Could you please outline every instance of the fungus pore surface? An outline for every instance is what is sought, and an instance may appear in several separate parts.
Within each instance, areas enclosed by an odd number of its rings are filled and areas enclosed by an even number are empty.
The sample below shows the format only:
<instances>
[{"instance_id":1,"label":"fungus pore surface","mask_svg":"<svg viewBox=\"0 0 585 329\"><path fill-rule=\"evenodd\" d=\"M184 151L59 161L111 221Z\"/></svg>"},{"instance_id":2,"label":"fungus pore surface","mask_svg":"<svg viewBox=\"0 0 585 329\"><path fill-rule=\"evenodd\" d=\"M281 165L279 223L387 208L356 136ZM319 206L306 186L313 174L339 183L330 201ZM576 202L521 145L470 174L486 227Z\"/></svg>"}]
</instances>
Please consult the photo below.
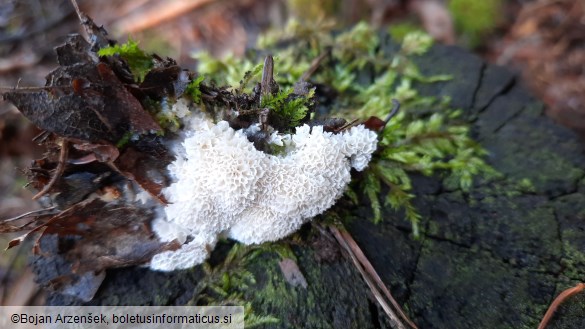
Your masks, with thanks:
<instances>
[{"instance_id":1,"label":"fungus pore surface","mask_svg":"<svg viewBox=\"0 0 585 329\"><path fill-rule=\"evenodd\" d=\"M173 183L163 191L170 203L164 210L164 215L153 221L153 229L161 241L177 240L183 244L178 250L162 252L154 256L150 264L151 269L166 271L189 268L203 262L208 256L221 234L246 244L252 244L278 240L296 231L302 224L331 207L342 194L351 179L350 172L352 167L359 171L365 168L377 146L377 134L360 125L338 134L326 133L321 126L299 126L294 134L275 139L275 143L284 143L286 147L284 154L279 156L271 155L256 149L242 130L235 131L224 121L214 124L203 118L194 117L188 120L182 143L178 143L172 148L177 159L168 167Z\"/></svg>"}]
</instances>

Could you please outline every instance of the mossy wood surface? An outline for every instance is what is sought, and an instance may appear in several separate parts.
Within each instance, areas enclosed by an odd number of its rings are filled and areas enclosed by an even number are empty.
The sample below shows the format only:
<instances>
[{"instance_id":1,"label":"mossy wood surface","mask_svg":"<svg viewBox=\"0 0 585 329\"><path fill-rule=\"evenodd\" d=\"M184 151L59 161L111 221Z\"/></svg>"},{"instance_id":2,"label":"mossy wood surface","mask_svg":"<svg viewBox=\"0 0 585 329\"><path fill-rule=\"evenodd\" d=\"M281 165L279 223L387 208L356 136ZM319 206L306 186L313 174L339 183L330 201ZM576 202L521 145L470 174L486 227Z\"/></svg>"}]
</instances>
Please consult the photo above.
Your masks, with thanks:
<instances>
[{"instance_id":1,"label":"mossy wood surface","mask_svg":"<svg viewBox=\"0 0 585 329\"><path fill-rule=\"evenodd\" d=\"M456 47L435 46L417 61L425 75L450 73L454 77L450 81L419 86L422 95L451 95L453 106L464 110L474 129L474 136L490 153L488 162L506 177L489 181L476 180L470 193L463 193L452 183L439 177L414 177L417 207L425 219L421 226L421 239L413 240L411 233L411 224L389 209L383 213L384 221L378 225L369 221L372 214L368 203L356 208L339 205L333 210L349 221L347 227L412 320L422 328L535 328L552 300L557 294L585 278L585 157L582 152L583 146L572 132L557 125L543 115L543 105L535 99L504 69L486 64L478 58ZM281 319L278 324L264 325L269 328L389 328L389 324L356 270L346 258L336 255L336 246L305 232L305 240L292 246L299 266L309 284L307 288L293 287L286 282L278 264L280 255L268 251L248 262L247 269L254 275L255 283L236 288L244 299L251 302L256 315L268 315ZM181 305L192 303L195 287L204 274L199 268L171 273L156 273L144 268L133 268L111 271L91 304L124 305L150 304ZM548 328L585 328L585 294L570 298L558 311ZM51 295L48 304L71 304L77 302L60 295ZM390 51L397 47L386 39L382 44ZM51 268L37 268L41 273ZM221 247L213 255L222 254Z\"/></svg>"}]
</instances>

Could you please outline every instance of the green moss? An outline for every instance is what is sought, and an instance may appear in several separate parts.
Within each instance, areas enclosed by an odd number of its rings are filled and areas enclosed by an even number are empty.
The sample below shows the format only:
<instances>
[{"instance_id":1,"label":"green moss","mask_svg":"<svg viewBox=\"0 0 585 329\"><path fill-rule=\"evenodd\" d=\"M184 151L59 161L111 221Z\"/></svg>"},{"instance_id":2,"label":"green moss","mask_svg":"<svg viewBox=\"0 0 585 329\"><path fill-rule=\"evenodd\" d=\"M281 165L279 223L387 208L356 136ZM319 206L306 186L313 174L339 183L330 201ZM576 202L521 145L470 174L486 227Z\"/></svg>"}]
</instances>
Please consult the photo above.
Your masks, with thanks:
<instances>
[{"instance_id":1,"label":"green moss","mask_svg":"<svg viewBox=\"0 0 585 329\"><path fill-rule=\"evenodd\" d=\"M170 100L166 97L163 97L160 101L156 101L148 97L142 100L142 105L150 114L156 121L158 125L162 128L157 134L159 136L164 136L165 132L170 131L176 132L180 126L180 121L178 117L171 111L172 106L175 100ZM118 144L123 146L125 141L123 137L122 139ZM135 135L130 135L130 141L134 136Z\"/></svg>"},{"instance_id":2,"label":"green moss","mask_svg":"<svg viewBox=\"0 0 585 329\"><path fill-rule=\"evenodd\" d=\"M265 253L250 263L254 270L254 275L257 279L257 283L246 289L244 295L247 300L251 301L256 311L260 313L268 313L282 320L275 328L348 328L361 329L355 323L369 323L369 312L367 304L353 302L367 298L367 288L361 281L355 270L350 269L351 265L343 260L316 264L314 252L306 248L293 249L297 255L297 264L308 284L307 288L293 286L287 282L278 264L280 257L273 253ZM364 289L355 289L347 290L342 283L351 280L357 285L362 285ZM344 318L343 326L336 322L337 317ZM338 301L350 301L342 304Z\"/></svg>"},{"instance_id":3,"label":"green moss","mask_svg":"<svg viewBox=\"0 0 585 329\"><path fill-rule=\"evenodd\" d=\"M221 59L215 58L206 52L201 52L194 56L198 61L198 65L197 70L199 74L207 77L209 81L219 85L226 85L236 90L245 77L247 72L260 72L256 69L262 65L260 64L255 64L250 60L237 58L231 54Z\"/></svg>"},{"instance_id":4,"label":"green moss","mask_svg":"<svg viewBox=\"0 0 585 329\"><path fill-rule=\"evenodd\" d=\"M126 61L137 83L141 83L146 75L154 65L151 56L147 54L141 49L138 46L137 42L129 38L127 42L121 45L114 45L103 48L98 51L98 56L111 56L118 55Z\"/></svg>"},{"instance_id":5,"label":"green moss","mask_svg":"<svg viewBox=\"0 0 585 329\"><path fill-rule=\"evenodd\" d=\"M203 83L204 77L205 76L200 75L195 79L190 82L187 86L185 90L185 94L189 95L194 103L199 104L201 101L201 94L200 85L202 81Z\"/></svg>"},{"instance_id":6,"label":"green moss","mask_svg":"<svg viewBox=\"0 0 585 329\"><path fill-rule=\"evenodd\" d=\"M527 178L523 178L518 182L517 187L520 192L527 193L535 192L536 190L535 186L534 185L531 180Z\"/></svg>"},{"instance_id":7,"label":"green moss","mask_svg":"<svg viewBox=\"0 0 585 329\"><path fill-rule=\"evenodd\" d=\"M308 106L314 95L314 89L310 91L308 95L304 96L291 97L293 90L292 88L288 88L273 95L270 94L263 98L260 107L263 108L268 108L272 110L274 115L276 115L286 122L286 126L293 128L298 126L307 115L308 111Z\"/></svg>"},{"instance_id":8,"label":"green moss","mask_svg":"<svg viewBox=\"0 0 585 329\"><path fill-rule=\"evenodd\" d=\"M392 38L398 42L402 42L407 34L414 32L423 32L422 28L417 24L408 21L406 22L398 23L390 26L388 29L388 32Z\"/></svg>"},{"instance_id":9,"label":"green moss","mask_svg":"<svg viewBox=\"0 0 585 329\"><path fill-rule=\"evenodd\" d=\"M417 268L417 277L411 285L412 298L411 302L414 312L436 326L456 329L479 328L534 328L545 310L542 299L542 291L533 292L531 288L533 282L525 279L526 276L537 277L545 290L551 291L551 275L543 274L534 274L518 270L501 261L488 252L482 251L473 252L455 245L427 239L423 248ZM436 312L437 308L441 308L441 312Z\"/></svg>"},{"instance_id":10,"label":"green moss","mask_svg":"<svg viewBox=\"0 0 585 329\"><path fill-rule=\"evenodd\" d=\"M135 133L130 132L126 132L122 137L116 144L116 147L120 149L127 145L130 141L134 134Z\"/></svg>"},{"instance_id":11,"label":"green moss","mask_svg":"<svg viewBox=\"0 0 585 329\"><path fill-rule=\"evenodd\" d=\"M270 257L296 259L294 254L286 244L264 243L265 244L248 246L241 244L234 244L220 263L212 266L209 262L202 265L206 276L199 282L193 298L188 304L193 305L235 305L244 306L244 312L246 329L262 325L279 323L280 319L270 314L270 310L261 309L258 311L254 308L250 298L246 294L250 289L254 290L257 283L257 273L252 273L250 270L259 259Z\"/></svg>"},{"instance_id":12,"label":"green moss","mask_svg":"<svg viewBox=\"0 0 585 329\"><path fill-rule=\"evenodd\" d=\"M432 38L427 34L421 31L415 31L406 34L402 41L402 47L401 51L405 56L414 55L421 55L425 53L429 50L433 43Z\"/></svg>"},{"instance_id":13,"label":"green moss","mask_svg":"<svg viewBox=\"0 0 585 329\"><path fill-rule=\"evenodd\" d=\"M564 275L570 278L579 278L582 276L583 270L582 270L585 266L585 253L581 250L577 249L573 244L568 242L563 242L563 252L564 254L561 263L564 269L563 274Z\"/></svg>"},{"instance_id":14,"label":"green moss","mask_svg":"<svg viewBox=\"0 0 585 329\"><path fill-rule=\"evenodd\" d=\"M260 63L255 66L254 66L252 70L245 72L243 79L240 81L240 85L237 91L240 95L241 94L247 91L251 90L252 87L250 86L251 82L258 78L263 68L263 63Z\"/></svg>"},{"instance_id":15,"label":"green moss","mask_svg":"<svg viewBox=\"0 0 585 329\"><path fill-rule=\"evenodd\" d=\"M351 69L362 69L366 64L370 63L373 57L375 57L377 48L379 44L379 37L375 30L368 24L362 21L356 25L349 31L339 34L335 39L336 46L333 49L333 56L337 59L344 65Z\"/></svg>"},{"instance_id":16,"label":"green moss","mask_svg":"<svg viewBox=\"0 0 585 329\"><path fill-rule=\"evenodd\" d=\"M467 39L466 42L470 47L474 47L478 46L485 35L494 30L502 11L502 0L485 0L481 1L473 0L450 0L448 6L449 10L453 17L456 29Z\"/></svg>"},{"instance_id":17,"label":"green moss","mask_svg":"<svg viewBox=\"0 0 585 329\"><path fill-rule=\"evenodd\" d=\"M267 255L256 262L256 266L259 266L265 272L257 274L264 279L255 286L256 290L255 296L248 296L260 304L269 304L273 306L277 309L286 309L288 304L289 305L293 304L298 298L296 289L291 289L287 284L279 270L277 264L279 258L274 255L271 256Z\"/></svg>"}]
</instances>

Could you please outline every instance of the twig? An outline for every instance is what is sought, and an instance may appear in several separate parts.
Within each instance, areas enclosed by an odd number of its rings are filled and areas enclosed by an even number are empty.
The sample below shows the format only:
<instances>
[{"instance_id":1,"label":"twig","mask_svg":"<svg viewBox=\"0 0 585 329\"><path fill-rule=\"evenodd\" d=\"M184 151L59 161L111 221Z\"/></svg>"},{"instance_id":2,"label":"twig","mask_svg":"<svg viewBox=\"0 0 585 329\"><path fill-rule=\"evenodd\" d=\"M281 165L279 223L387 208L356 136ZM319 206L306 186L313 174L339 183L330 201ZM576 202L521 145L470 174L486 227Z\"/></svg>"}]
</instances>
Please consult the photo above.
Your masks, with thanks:
<instances>
[{"instance_id":1,"label":"twig","mask_svg":"<svg viewBox=\"0 0 585 329\"><path fill-rule=\"evenodd\" d=\"M0 223L5 223L18 220L27 217L34 215L37 216L43 216L52 214L54 212L52 211L56 209L56 206L51 207L27 212L17 216L10 218L2 220L0 220ZM49 211L48 213L44 214L39 214L47 211Z\"/></svg>"},{"instance_id":2,"label":"twig","mask_svg":"<svg viewBox=\"0 0 585 329\"><path fill-rule=\"evenodd\" d=\"M554 314L562 302L563 303L566 299L584 290L585 288L585 283L579 283L575 286L567 289L557 296L551 304L548 309L540 323L537 329L545 329Z\"/></svg>"},{"instance_id":3,"label":"twig","mask_svg":"<svg viewBox=\"0 0 585 329\"><path fill-rule=\"evenodd\" d=\"M272 87L274 83L274 63L272 55L268 55L265 59L262 74L260 89L260 106L262 106L264 99L268 96L272 94ZM268 126L268 121L269 109L265 108L260 110L259 115L259 122L263 131L267 131L266 130Z\"/></svg>"},{"instance_id":4,"label":"twig","mask_svg":"<svg viewBox=\"0 0 585 329\"><path fill-rule=\"evenodd\" d=\"M335 133L341 132L351 128L359 123L359 119L355 119L350 122L340 127L335 129Z\"/></svg>"},{"instance_id":5,"label":"twig","mask_svg":"<svg viewBox=\"0 0 585 329\"><path fill-rule=\"evenodd\" d=\"M50 135L51 133L45 130L44 130L39 133L39 134L34 137L33 137L32 141L40 145L44 143Z\"/></svg>"},{"instance_id":6,"label":"twig","mask_svg":"<svg viewBox=\"0 0 585 329\"><path fill-rule=\"evenodd\" d=\"M15 239L9 241L8 245L5 250L10 249L20 244L33 234L39 232L44 232L49 226L54 224L58 220L65 218L75 211L81 209L89 204L98 198L98 195L92 194L84 200L77 203L62 211L50 218L42 224L35 226L26 233ZM33 246L33 252L38 254L39 240L43 237L42 233L38 236L37 240ZM23 226L27 226L34 222L30 222Z\"/></svg>"},{"instance_id":7,"label":"twig","mask_svg":"<svg viewBox=\"0 0 585 329\"><path fill-rule=\"evenodd\" d=\"M343 238L338 230L334 227L330 227L339 244L344 248L349 255L354 265L358 270L362 276L364 280L374 295L377 301L388 316L391 323L393 327L400 329L406 329L406 328L384 299L360 264L359 261L353 253L351 249Z\"/></svg>"},{"instance_id":8,"label":"twig","mask_svg":"<svg viewBox=\"0 0 585 329\"><path fill-rule=\"evenodd\" d=\"M341 235L346 241L360 262L360 263L365 269L385 295L392 304L403 320L412 328L417 329L417 327L406 315L402 310L398 303L393 297L363 252L352 237L348 232L344 230L340 230Z\"/></svg>"},{"instance_id":9,"label":"twig","mask_svg":"<svg viewBox=\"0 0 585 329\"><path fill-rule=\"evenodd\" d=\"M85 23L86 19L84 15L80 10L76 0L71 0L71 2L80 21L83 25Z\"/></svg>"},{"instance_id":10,"label":"twig","mask_svg":"<svg viewBox=\"0 0 585 329\"><path fill-rule=\"evenodd\" d=\"M300 79L300 81L308 81L310 78L317 70L325 58L330 55L331 51L330 47L329 49L328 49L317 57L312 61L308 70L304 72Z\"/></svg>"},{"instance_id":11,"label":"twig","mask_svg":"<svg viewBox=\"0 0 585 329\"><path fill-rule=\"evenodd\" d=\"M63 139L59 158L57 167L53 175L48 183L44 186L42 190L32 197L33 200L36 200L48 192L50 189L57 181L61 176L65 168L66 163L68 155L69 148L69 144L67 139Z\"/></svg>"},{"instance_id":12,"label":"twig","mask_svg":"<svg viewBox=\"0 0 585 329\"><path fill-rule=\"evenodd\" d=\"M18 85L14 87L12 87L0 86L0 93L4 93L14 91L35 91L50 90L51 87L41 86L43 87L33 87L35 86L29 87L19 87Z\"/></svg>"},{"instance_id":13,"label":"twig","mask_svg":"<svg viewBox=\"0 0 585 329\"><path fill-rule=\"evenodd\" d=\"M346 250L355 266L374 295L375 298L387 315L393 327L400 329L406 329L400 318L401 316L410 327L417 329L416 325L406 317L392 297L387 289L383 289L387 298L389 299L396 309L400 313L400 317L395 313L385 299L383 294L379 290L380 285L383 285L377 274L371 275L376 272L368 261L369 267L364 265L360 259L360 256L365 259L365 257L353 239L347 239L348 234L344 235L339 229L334 226L329 226L329 228L340 245ZM360 250L356 256L355 250Z\"/></svg>"},{"instance_id":14,"label":"twig","mask_svg":"<svg viewBox=\"0 0 585 329\"><path fill-rule=\"evenodd\" d=\"M87 40L93 47L97 47L99 48L104 47L110 44L110 41L107 37L107 32L101 27L97 26L93 20L87 15L80 10L76 0L70 0L84 29L87 35ZM97 62L97 56L94 60Z\"/></svg>"},{"instance_id":15,"label":"twig","mask_svg":"<svg viewBox=\"0 0 585 329\"><path fill-rule=\"evenodd\" d=\"M261 94L260 103L262 103L263 98L271 94L273 82L273 77L274 63L272 55L268 55L265 59L262 73L261 84Z\"/></svg>"}]
</instances>

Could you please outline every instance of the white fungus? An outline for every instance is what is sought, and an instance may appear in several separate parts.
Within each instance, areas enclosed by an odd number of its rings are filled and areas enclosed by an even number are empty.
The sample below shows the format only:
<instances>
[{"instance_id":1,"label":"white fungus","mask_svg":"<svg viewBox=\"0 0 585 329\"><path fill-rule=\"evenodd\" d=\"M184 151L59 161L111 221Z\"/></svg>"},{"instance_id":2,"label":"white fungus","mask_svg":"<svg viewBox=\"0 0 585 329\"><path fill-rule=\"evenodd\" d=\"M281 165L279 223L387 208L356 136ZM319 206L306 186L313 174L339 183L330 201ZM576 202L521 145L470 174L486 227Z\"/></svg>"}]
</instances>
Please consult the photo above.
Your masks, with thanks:
<instances>
[{"instance_id":1,"label":"white fungus","mask_svg":"<svg viewBox=\"0 0 585 329\"><path fill-rule=\"evenodd\" d=\"M178 240L183 246L175 251L165 251L154 256L150 264L151 269L166 271L189 268L203 262L208 256L221 234L246 244L252 244L278 240L296 231L302 224L331 207L342 194L350 180L350 169L364 170L377 146L377 134L360 125L340 134L325 133L322 126L310 127L306 125L296 128L296 134L285 136L270 136L275 145L286 142L286 153L281 156L275 156L256 150L243 131L234 131L224 120L214 125L203 118L192 118L184 135L184 142L173 149L177 158L168 168L174 182L163 192L170 203L165 209L165 216L154 220L153 229L162 242Z\"/></svg>"},{"instance_id":2,"label":"white fungus","mask_svg":"<svg viewBox=\"0 0 585 329\"><path fill-rule=\"evenodd\" d=\"M171 112L179 118L183 118L190 114L189 102L190 101L183 97L177 100L173 105L170 110Z\"/></svg>"}]
</instances>

